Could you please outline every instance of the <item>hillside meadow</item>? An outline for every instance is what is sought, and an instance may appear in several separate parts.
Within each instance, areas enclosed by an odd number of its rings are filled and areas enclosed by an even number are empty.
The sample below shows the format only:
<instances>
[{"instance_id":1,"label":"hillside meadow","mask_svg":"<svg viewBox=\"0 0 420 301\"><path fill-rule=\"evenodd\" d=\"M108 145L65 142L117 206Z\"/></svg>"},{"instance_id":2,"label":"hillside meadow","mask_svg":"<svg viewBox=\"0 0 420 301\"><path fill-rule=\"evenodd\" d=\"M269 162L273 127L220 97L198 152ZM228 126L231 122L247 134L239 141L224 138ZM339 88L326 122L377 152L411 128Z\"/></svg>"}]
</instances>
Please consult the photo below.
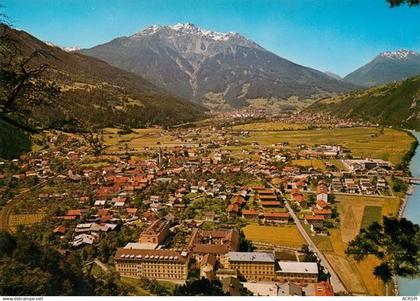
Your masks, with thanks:
<instances>
[{"instance_id":1,"label":"hillside meadow","mask_svg":"<svg viewBox=\"0 0 420 301\"><path fill-rule=\"evenodd\" d=\"M250 136L242 139L246 143L257 142L261 145L269 146L275 143L287 142L292 146L296 146L300 144L312 145L321 144L338 144L350 149L355 157L369 157L387 160L395 164L399 163L410 147L413 139L408 133L392 129L383 129L371 127L360 127L358 128L344 128L326 129L304 130L280 131L268 131L250 132Z\"/></svg>"}]
</instances>

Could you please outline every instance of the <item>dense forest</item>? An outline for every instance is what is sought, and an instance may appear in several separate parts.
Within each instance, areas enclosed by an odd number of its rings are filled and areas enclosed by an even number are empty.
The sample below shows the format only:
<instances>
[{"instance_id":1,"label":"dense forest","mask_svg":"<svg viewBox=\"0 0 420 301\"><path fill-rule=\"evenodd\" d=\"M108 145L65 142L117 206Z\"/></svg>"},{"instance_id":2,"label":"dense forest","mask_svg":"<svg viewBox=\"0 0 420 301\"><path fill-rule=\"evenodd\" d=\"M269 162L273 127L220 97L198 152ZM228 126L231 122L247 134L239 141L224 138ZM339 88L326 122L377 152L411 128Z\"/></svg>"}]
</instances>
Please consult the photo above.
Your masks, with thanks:
<instances>
[{"instance_id":1,"label":"dense forest","mask_svg":"<svg viewBox=\"0 0 420 301\"><path fill-rule=\"evenodd\" d=\"M5 122L0 119L0 158L11 159L16 157L20 153L29 151L31 146L30 138L28 134L21 130Z\"/></svg>"},{"instance_id":2,"label":"dense forest","mask_svg":"<svg viewBox=\"0 0 420 301\"><path fill-rule=\"evenodd\" d=\"M25 32L16 30L2 23L0 27L2 47L0 98L2 102L0 116L3 120L7 117L32 128L74 129L76 124L78 128L89 129L105 127L145 127L151 125L158 125L167 126L195 120L203 116L203 109L185 100L173 96L159 89L149 82L138 76L111 66L100 60L88 57L81 54L67 52L58 47L48 45ZM13 101L13 106L8 104Z\"/></svg>"},{"instance_id":3,"label":"dense forest","mask_svg":"<svg viewBox=\"0 0 420 301\"><path fill-rule=\"evenodd\" d=\"M404 128L420 130L420 75L406 80L385 85L374 87L370 89L354 92L329 99L324 99L317 102L310 106L307 111L321 111L341 117L368 121L398 128Z\"/></svg>"}]
</instances>

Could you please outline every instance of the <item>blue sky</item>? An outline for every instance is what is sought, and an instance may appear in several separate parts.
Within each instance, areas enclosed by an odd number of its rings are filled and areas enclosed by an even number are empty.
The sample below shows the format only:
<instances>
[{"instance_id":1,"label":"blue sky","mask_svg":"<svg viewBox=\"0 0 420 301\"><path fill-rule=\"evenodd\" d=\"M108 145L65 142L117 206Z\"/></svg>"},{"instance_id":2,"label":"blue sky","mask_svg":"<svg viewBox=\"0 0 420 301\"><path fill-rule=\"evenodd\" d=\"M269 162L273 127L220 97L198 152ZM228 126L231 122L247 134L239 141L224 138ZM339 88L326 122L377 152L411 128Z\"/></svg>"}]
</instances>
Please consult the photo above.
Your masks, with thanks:
<instances>
[{"instance_id":1,"label":"blue sky","mask_svg":"<svg viewBox=\"0 0 420 301\"><path fill-rule=\"evenodd\" d=\"M219 31L236 31L255 41L265 48L281 56L297 63L315 68L322 71L326 70L345 75L369 61L379 52L404 48L420 51L420 7L410 8L406 6L390 9L385 0L190 0L28 0L0 0L15 27L28 31L42 40L49 41L61 46L79 46L85 48L106 42L116 37L132 34L154 24L168 25L177 23L191 22L203 28Z\"/></svg>"}]
</instances>

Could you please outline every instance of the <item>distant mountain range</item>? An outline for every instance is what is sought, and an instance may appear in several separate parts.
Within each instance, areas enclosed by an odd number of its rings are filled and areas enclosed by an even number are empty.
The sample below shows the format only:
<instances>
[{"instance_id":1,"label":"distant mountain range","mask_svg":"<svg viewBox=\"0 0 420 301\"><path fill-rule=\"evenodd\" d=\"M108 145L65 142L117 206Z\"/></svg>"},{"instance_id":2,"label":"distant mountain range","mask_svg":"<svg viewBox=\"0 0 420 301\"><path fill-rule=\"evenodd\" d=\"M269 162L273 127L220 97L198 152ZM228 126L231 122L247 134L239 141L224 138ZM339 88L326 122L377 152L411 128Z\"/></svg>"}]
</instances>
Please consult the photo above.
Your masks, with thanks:
<instances>
[{"instance_id":1,"label":"distant mountain range","mask_svg":"<svg viewBox=\"0 0 420 301\"><path fill-rule=\"evenodd\" d=\"M369 89L341 95L337 97L324 99L312 104L306 111L323 112L345 118L368 121L384 125L393 126L399 128L406 128L420 130L420 76L416 76L405 80L374 87Z\"/></svg>"},{"instance_id":2,"label":"distant mountain range","mask_svg":"<svg viewBox=\"0 0 420 301\"><path fill-rule=\"evenodd\" d=\"M397 51L390 51L384 52L375 57L372 61L344 77L343 81L351 83L356 85L368 87L400 80L420 74L420 54L414 51L401 49Z\"/></svg>"},{"instance_id":3,"label":"distant mountain range","mask_svg":"<svg viewBox=\"0 0 420 301\"><path fill-rule=\"evenodd\" d=\"M27 56L35 50L41 51L42 55L36 57L32 64L47 64L52 67L42 75L58 84L61 90L60 95L53 105L46 108L37 108L33 110L28 118L34 119L46 126L61 128L68 126L69 121L77 119L92 127L109 127L116 126L141 127L149 125L170 125L195 120L203 115L203 109L187 101L166 92L139 76L109 65L105 62L73 51L69 52L53 45L48 45L25 32L6 27L9 36L16 41L22 54Z\"/></svg>"},{"instance_id":4,"label":"distant mountain range","mask_svg":"<svg viewBox=\"0 0 420 301\"><path fill-rule=\"evenodd\" d=\"M324 73L329 76L337 80L341 80L343 78L337 74L334 73L329 71L325 71Z\"/></svg>"},{"instance_id":5,"label":"distant mountain range","mask_svg":"<svg viewBox=\"0 0 420 301\"><path fill-rule=\"evenodd\" d=\"M79 52L104 60L112 65L145 77L146 79L176 95L209 106L227 105L229 107L238 107L247 105L252 99L286 99L292 96L296 96L300 98L308 98L314 95L324 94L339 93L355 89L354 85L340 81L319 71L293 63L266 50L254 42L235 32L221 33L202 29L192 24L178 24L171 26L152 26L131 36L117 38L107 43L88 49L84 49Z\"/></svg>"}]
</instances>

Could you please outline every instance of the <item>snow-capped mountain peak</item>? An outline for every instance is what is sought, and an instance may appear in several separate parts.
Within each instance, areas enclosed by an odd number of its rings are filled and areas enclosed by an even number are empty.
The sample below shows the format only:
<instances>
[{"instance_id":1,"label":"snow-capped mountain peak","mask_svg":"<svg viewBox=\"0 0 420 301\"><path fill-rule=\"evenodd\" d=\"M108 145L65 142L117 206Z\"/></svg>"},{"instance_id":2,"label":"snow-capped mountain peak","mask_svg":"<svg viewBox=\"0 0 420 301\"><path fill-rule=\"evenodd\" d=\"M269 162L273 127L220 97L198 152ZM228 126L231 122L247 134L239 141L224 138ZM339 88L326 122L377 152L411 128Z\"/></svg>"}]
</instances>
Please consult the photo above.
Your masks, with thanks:
<instances>
[{"instance_id":1,"label":"snow-capped mountain peak","mask_svg":"<svg viewBox=\"0 0 420 301\"><path fill-rule=\"evenodd\" d=\"M399 49L401 50L393 51L386 51L380 54L380 56L389 58L398 59L408 59L406 58L410 55L414 55L416 56L420 54L414 51L403 49Z\"/></svg>"},{"instance_id":2,"label":"snow-capped mountain peak","mask_svg":"<svg viewBox=\"0 0 420 301\"><path fill-rule=\"evenodd\" d=\"M81 48L77 46L73 46L69 47L62 47L63 50L67 52L70 52L79 51Z\"/></svg>"},{"instance_id":3,"label":"snow-capped mountain peak","mask_svg":"<svg viewBox=\"0 0 420 301\"><path fill-rule=\"evenodd\" d=\"M44 41L44 43L48 45L48 46L55 47L59 48L67 52L79 51L82 48L75 46L67 47L63 47L55 44L49 41Z\"/></svg>"},{"instance_id":4,"label":"snow-capped mountain peak","mask_svg":"<svg viewBox=\"0 0 420 301\"><path fill-rule=\"evenodd\" d=\"M159 25L153 25L143 30L134 36L152 35L165 29L176 32L178 34L183 34L196 35L216 41L226 41L232 38L240 38L245 39L239 33L233 32L228 32L224 33L203 29L196 25L191 23L178 23L174 25L165 26Z\"/></svg>"}]
</instances>

